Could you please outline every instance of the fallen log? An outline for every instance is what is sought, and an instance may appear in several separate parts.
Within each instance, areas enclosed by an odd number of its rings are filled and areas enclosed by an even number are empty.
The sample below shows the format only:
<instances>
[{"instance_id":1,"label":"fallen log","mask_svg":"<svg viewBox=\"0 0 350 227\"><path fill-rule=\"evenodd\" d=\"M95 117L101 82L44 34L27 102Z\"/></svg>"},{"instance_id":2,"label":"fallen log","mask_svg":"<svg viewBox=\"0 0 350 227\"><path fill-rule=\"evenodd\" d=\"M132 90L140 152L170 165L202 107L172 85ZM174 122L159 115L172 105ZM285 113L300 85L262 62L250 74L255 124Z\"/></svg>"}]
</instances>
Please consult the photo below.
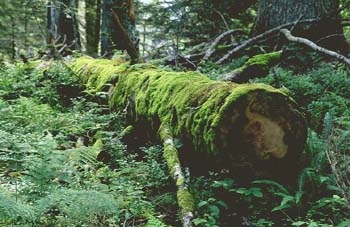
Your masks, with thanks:
<instances>
[{"instance_id":1,"label":"fallen log","mask_svg":"<svg viewBox=\"0 0 350 227\"><path fill-rule=\"evenodd\" d=\"M71 69L77 74L81 83L87 86L89 91L96 92L106 89L106 84L112 84L109 100L111 107L119 111L126 110L126 115L129 123L146 131L150 130L157 134L161 125L167 125L172 136L181 140L185 146L180 153L181 160L192 169L207 169L212 167L227 170L233 174L244 178L247 173L257 176L285 178L296 171L297 159L302 150L306 140L306 125L294 101L283 92L263 84L238 84L220 81L212 81L198 72L179 72L165 71L149 64L140 64L131 66L126 63L114 62L110 60L100 59L80 58L70 64Z\"/></svg>"}]
</instances>

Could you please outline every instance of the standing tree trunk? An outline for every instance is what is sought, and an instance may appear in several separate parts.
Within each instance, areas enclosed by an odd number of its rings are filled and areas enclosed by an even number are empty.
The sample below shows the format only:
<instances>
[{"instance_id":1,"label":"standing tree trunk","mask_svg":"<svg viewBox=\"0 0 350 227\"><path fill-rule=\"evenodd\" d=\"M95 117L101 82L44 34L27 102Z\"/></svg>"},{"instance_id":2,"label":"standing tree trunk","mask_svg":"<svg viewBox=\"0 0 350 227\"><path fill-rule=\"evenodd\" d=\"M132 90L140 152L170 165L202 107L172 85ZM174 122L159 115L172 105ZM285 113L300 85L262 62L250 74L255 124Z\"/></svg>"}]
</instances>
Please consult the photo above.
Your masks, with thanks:
<instances>
[{"instance_id":1,"label":"standing tree trunk","mask_svg":"<svg viewBox=\"0 0 350 227\"><path fill-rule=\"evenodd\" d=\"M86 4L86 22L87 44L87 53L91 55L96 56L98 53L99 44L100 40L100 35L101 7L101 0L85 0Z\"/></svg>"},{"instance_id":2,"label":"standing tree trunk","mask_svg":"<svg viewBox=\"0 0 350 227\"><path fill-rule=\"evenodd\" d=\"M318 44L327 48L344 51L348 50L344 35L339 14L339 0L260 0L258 6L258 14L255 26L255 34L259 34L276 27L280 25L306 19L317 19L320 21L312 25L305 26L302 28L297 27L293 32L296 36L304 37L315 41L322 39Z\"/></svg>"},{"instance_id":3,"label":"standing tree trunk","mask_svg":"<svg viewBox=\"0 0 350 227\"><path fill-rule=\"evenodd\" d=\"M135 16L134 5L133 0L103 0L102 9L102 24L101 45L102 55L109 56L111 55L112 50L116 49L119 50L126 50L127 48L125 43L125 39L123 34L121 34L121 30L116 27L114 22L115 18L112 13L113 10L118 17L122 26L127 33L129 38L132 42L135 47L137 46L138 39L137 39L135 23Z\"/></svg>"},{"instance_id":4,"label":"standing tree trunk","mask_svg":"<svg viewBox=\"0 0 350 227\"><path fill-rule=\"evenodd\" d=\"M80 42L78 28L78 22L76 14L77 4L76 0L49 0L48 5L47 22L48 20L47 26L49 34L48 35L48 42L53 50L58 45L65 45L71 49L80 49Z\"/></svg>"},{"instance_id":5,"label":"standing tree trunk","mask_svg":"<svg viewBox=\"0 0 350 227\"><path fill-rule=\"evenodd\" d=\"M86 51L87 53L87 12L86 1L84 0L77 0L78 2L78 22L79 36L81 47L81 51L85 53Z\"/></svg>"}]
</instances>

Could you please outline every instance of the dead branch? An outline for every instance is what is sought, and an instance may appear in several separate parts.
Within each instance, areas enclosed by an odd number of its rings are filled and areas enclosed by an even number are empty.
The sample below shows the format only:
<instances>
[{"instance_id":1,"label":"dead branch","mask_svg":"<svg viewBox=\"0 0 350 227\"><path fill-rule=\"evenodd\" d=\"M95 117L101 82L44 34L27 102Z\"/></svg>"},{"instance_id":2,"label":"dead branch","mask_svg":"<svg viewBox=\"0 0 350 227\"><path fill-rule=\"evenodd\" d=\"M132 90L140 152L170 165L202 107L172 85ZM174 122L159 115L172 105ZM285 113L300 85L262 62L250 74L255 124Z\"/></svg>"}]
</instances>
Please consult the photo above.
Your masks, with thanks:
<instances>
[{"instance_id":1,"label":"dead branch","mask_svg":"<svg viewBox=\"0 0 350 227\"><path fill-rule=\"evenodd\" d=\"M194 201L192 195L188 190L188 186L186 184L185 174L183 173L181 164L177 149L174 144L174 140L171 132L167 125L162 125L159 130L160 136L163 142L164 148L164 157L167 163L169 171L173 178L176 183L177 189L177 194L178 204L180 211L181 220L184 227L192 227L193 211L193 205Z\"/></svg>"},{"instance_id":2,"label":"dead branch","mask_svg":"<svg viewBox=\"0 0 350 227\"><path fill-rule=\"evenodd\" d=\"M139 53L135 46L131 40L127 32L121 23L119 17L113 9L111 9L112 15L114 19L115 20L113 20L116 27L116 29L122 36L122 38L125 44L125 49L130 57L131 59L131 64L135 64L139 62L140 62L140 58Z\"/></svg>"},{"instance_id":3,"label":"dead branch","mask_svg":"<svg viewBox=\"0 0 350 227\"><path fill-rule=\"evenodd\" d=\"M226 28L226 30L230 30L230 28L227 22L227 21L224 16L219 10L215 9L212 10L219 15L223 22ZM231 39L231 43L237 43L237 42L233 35L231 33L230 37Z\"/></svg>"},{"instance_id":4,"label":"dead branch","mask_svg":"<svg viewBox=\"0 0 350 227\"><path fill-rule=\"evenodd\" d=\"M215 63L217 64L221 64L228 60L235 54L243 50L248 47L253 45L262 40L268 38L268 37L277 33L282 29L287 28L293 26L298 23L307 23L305 24L313 23L320 20L316 19L306 19L304 20L298 20L294 22L285 24L274 28L267 31L261 34L247 40L242 43L234 48L230 51L224 56Z\"/></svg>"},{"instance_id":5,"label":"dead branch","mask_svg":"<svg viewBox=\"0 0 350 227\"><path fill-rule=\"evenodd\" d=\"M205 53L204 57L203 57L202 61L206 61L214 54L216 46L219 44L222 39L228 36L238 32L244 32L243 30L239 29L235 29L233 30L229 30L219 35L212 43L208 49Z\"/></svg>"},{"instance_id":6,"label":"dead branch","mask_svg":"<svg viewBox=\"0 0 350 227\"><path fill-rule=\"evenodd\" d=\"M293 36L289 30L287 29L280 29L281 33L286 37L286 39L292 42L295 42L307 46L315 51L333 58L338 60L339 61L344 63L349 66L350 66L350 59L336 52L319 46L310 40L306 39L307 38L297 37Z\"/></svg>"},{"instance_id":7,"label":"dead branch","mask_svg":"<svg viewBox=\"0 0 350 227\"><path fill-rule=\"evenodd\" d=\"M169 59L170 58L166 58L164 62L165 65L176 65L176 62L183 66L194 69L194 70L196 69L198 64L204 55L204 53L197 53L199 54L185 55L186 56L181 55L177 55ZM191 66L196 66L194 67Z\"/></svg>"}]
</instances>

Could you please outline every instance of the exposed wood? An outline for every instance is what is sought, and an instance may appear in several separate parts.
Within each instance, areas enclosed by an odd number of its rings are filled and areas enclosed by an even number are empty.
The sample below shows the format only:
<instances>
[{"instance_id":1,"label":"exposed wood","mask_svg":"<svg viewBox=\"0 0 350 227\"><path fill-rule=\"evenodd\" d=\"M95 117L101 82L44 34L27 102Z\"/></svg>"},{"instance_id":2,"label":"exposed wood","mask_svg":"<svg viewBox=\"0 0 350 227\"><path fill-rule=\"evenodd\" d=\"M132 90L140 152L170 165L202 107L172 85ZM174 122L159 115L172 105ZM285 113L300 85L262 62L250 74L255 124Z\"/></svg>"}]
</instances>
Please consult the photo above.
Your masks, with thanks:
<instances>
[{"instance_id":1,"label":"exposed wood","mask_svg":"<svg viewBox=\"0 0 350 227\"><path fill-rule=\"evenodd\" d=\"M308 47L317 52L328 56L346 64L348 66L350 66L350 59L336 52L319 46L310 40L309 40L305 38L297 37L293 36L289 30L287 29L280 29L281 33L285 36L287 40L297 43L302 44Z\"/></svg>"},{"instance_id":2,"label":"exposed wood","mask_svg":"<svg viewBox=\"0 0 350 227\"><path fill-rule=\"evenodd\" d=\"M298 23L299 24L305 24L314 23L319 20L315 19L307 19L309 20L304 20L296 21L292 23L281 25L256 36L245 41L231 50L224 56L215 63L218 64L222 64L227 61L231 59L233 55L238 53L246 48L255 44L262 40L264 40L279 32L281 29L290 27L294 26Z\"/></svg>"},{"instance_id":3,"label":"exposed wood","mask_svg":"<svg viewBox=\"0 0 350 227\"><path fill-rule=\"evenodd\" d=\"M118 33L122 35L122 37L121 37L124 42L124 47L131 59L131 63L134 64L141 62L141 61L138 50L136 48L134 44L131 40L127 32L121 23L119 18L117 14L115 13L113 9L111 9L114 23L118 32Z\"/></svg>"}]
</instances>

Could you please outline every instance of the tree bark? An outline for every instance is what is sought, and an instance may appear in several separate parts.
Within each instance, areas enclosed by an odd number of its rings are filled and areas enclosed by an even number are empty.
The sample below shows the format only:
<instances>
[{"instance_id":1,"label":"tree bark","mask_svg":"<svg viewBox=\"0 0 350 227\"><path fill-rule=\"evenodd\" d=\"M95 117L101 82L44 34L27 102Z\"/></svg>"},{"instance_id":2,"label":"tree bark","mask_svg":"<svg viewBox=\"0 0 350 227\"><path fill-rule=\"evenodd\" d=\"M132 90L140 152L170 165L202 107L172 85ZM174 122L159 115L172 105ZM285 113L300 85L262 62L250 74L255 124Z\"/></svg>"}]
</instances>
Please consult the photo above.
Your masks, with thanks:
<instances>
[{"instance_id":1,"label":"tree bark","mask_svg":"<svg viewBox=\"0 0 350 227\"><path fill-rule=\"evenodd\" d=\"M138 39L136 34L134 5L133 0L103 0L102 9L102 26L101 43L102 55L109 56L112 54L112 50L126 50L123 35L120 30L116 28L113 22L114 18L112 13L112 9L116 13L123 27L127 32L129 38L137 50L137 45Z\"/></svg>"},{"instance_id":2,"label":"tree bark","mask_svg":"<svg viewBox=\"0 0 350 227\"><path fill-rule=\"evenodd\" d=\"M119 66L113 61L82 58L70 64L71 69L76 72L81 83L86 85L89 92L97 92L105 89L108 84L114 85L110 92L110 106L117 110L126 110L128 122L138 128L141 128L144 135L158 133L161 125L167 125L171 135L181 140L184 146L179 155L185 166L189 166L192 172L211 169L228 170L232 174L244 178L250 176L260 176L287 179L291 174L296 173L297 159L303 148L306 138L306 129L305 122L299 113L295 103L284 93L267 85L257 84L248 84L240 85L229 82L212 81L201 74L194 72L167 72L147 64L128 67L125 63Z\"/></svg>"},{"instance_id":3,"label":"tree bark","mask_svg":"<svg viewBox=\"0 0 350 227\"><path fill-rule=\"evenodd\" d=\"M101 16L101 0L85 0L86 2L86 22L87 44L87 52L88 54L93 56L97 56L98 52L99 45L100 39L100 32L101 24L100 26Z\"/></svg>"},{"instance_id":4,"label":"tree bark","mask_svg":"<svg viewBox=\"0 0 350 227\"><path fill-rule=\"evenodd\" d=\"M293 22L298 20L313 19L319 20L319 22L309 26L298 27L292 32L299 36L304 37L314 41L319 40L320 38L329 36L333 34L340 34L340 36L334 36L324 40L319 45L335 50L347 51L347 45L344 37L339 14L339 0L260 0L258 4L258 14L255 26L254 33L256 35L264 32L270 29L277 27L282 24Z\"/></svg>"},{"instance_id":5,"label":"tree bark","mask_svg":"<svg viewBox=\"0 0 350 227\"><path fill-rule=\"evenodd\" d=\"M78 4L78 14L77 18L78 24L79 36L81 47L81 51L84 53L86 53L87 49L87 14L86 9L87 11L87 5L85 0L77 0Z\"/></svg>"},{"instance_id":6,"label":"tree bark","mask_svg":"<svg viewBox=\"0 0 350 227\"><path fill-rule=\"evenodd\" d=\"M127 31L126 31L121 23L121 22L118 15L115 13L113 9L112 10L112 14L114 21L116 31L117 31L120 36L119 38L121 43L123 43L123 47L127 52L129 55L131 59L131 64L135 64L140 62L140 58L138 50L137 50L129 36Z\"/></svg>"},{"instance_id":7,"label":"tree bark","mask_svg":"<svg viewBox=\"0 0 350 227\"><path fill-rule=\"evenodd\" d=\"M54 0L49 0L48 5L48 10L47 17L48 21L47 25L48 31L48 42L51 46L53 48L58 45L64 45L68 46L72 49L80 49L80 41L78 29L78 22L75 10L77 8L77 4L76 0L60 0L62 1Z\"/></svg>"}]
</instances>

